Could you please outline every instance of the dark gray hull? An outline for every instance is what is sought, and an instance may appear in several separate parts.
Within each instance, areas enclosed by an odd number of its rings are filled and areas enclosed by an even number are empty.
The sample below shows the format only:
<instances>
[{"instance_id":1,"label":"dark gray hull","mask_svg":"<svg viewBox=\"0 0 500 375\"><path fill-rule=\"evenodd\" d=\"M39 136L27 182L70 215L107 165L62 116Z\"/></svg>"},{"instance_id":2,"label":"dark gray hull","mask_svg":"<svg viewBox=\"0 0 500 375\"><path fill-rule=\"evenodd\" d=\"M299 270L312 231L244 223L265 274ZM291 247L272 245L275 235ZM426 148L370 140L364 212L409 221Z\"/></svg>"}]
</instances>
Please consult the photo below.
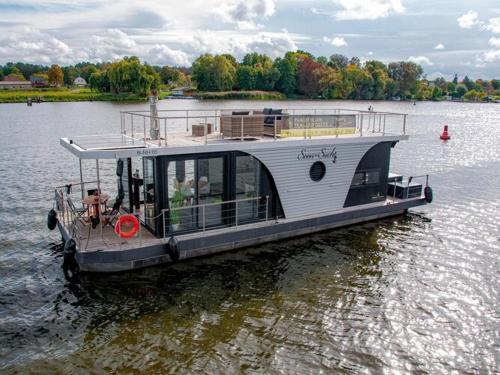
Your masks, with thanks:
<instances>
[{"instance_id":1,"label":"dark gray hull","mask_svg":"<svg viewBox=\"0 0 500 375\"><path fill-rule=\"evenodd\" d=\"M426 204L425 198L402 201L388 205L357 209L331 215L292 221L270 222L263 226L234 229L215 233L206 232L197 236L177 236L181 260L213 254L240 248L258 245L263 243L281 240L354 224L402 214L409 208ZM119 272L172 262L168 253L167 243L133 249L84 252L77 251L76 259L82 272ZM60 224L59 226L64 238L70 237Z\"/></svg>"}]
</instances>

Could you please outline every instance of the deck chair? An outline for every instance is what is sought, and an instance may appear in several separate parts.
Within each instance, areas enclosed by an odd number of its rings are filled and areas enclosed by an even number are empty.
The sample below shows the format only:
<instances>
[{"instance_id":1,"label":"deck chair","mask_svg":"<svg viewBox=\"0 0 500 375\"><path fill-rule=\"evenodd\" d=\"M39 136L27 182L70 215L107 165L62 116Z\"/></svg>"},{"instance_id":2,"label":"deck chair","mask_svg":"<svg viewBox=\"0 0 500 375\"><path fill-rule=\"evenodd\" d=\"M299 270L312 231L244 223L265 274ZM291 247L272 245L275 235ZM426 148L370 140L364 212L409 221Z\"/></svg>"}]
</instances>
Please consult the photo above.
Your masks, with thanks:
<instances>
[{"instance_id":1,"label":"deck chair","mask_svg":"<svg viewBox=\"0 0 500 375\"><path fill-rule=\"evenodd\" d=\"M80 218L84 218L83 217L87 211L87 209L83 207L76 207L70 197L67 197L67 202L70 209L74 214Z\"/></svg>"},{"instance_id":2,"label":"deck chair","mask_svg":"<svg viewBox=\"0 0 500 375\"><path fill-rule=\"evenodd\" d=\"M122 197L118 196L115 200L115 201L111 209L102 214L106 219L106 225L114 226L114 223L120 213L120 209L123 201Z\"/></svg>"}]
</instances>

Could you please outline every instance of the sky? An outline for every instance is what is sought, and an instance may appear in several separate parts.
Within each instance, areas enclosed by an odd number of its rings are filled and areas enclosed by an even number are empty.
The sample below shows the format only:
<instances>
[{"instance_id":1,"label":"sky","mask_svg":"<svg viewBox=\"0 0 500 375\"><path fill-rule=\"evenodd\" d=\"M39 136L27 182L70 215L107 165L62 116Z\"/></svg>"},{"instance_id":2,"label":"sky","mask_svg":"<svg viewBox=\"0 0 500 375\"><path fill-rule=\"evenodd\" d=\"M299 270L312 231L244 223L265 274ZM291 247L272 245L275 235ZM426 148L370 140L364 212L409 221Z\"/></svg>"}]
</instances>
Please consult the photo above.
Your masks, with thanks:
<instances>
[{"instance_id":1,"label":"sky","mask_svg":"<svg viewBox=\"0 0 500 375\"><path fill-rule=\"evenodd\" d=\"M500 78L500 0L214 0L112 0L0 0L0 64L19 61L31 63L67 65L82 61L98 62L115 60L125 56L135 55L151 64L187 66L202 53L230 53L240 59L248 52L264 53L273 57L282 56L286 51L299 49L308 51L317 56L329 56L335 53L359 57L362 61L376 59L387 63L393 61L412 61L421 64L427 77L431 79L441 76L451 79L455 73L462 77L466 74L473 78Z\"/></svg>"}]
</instances>

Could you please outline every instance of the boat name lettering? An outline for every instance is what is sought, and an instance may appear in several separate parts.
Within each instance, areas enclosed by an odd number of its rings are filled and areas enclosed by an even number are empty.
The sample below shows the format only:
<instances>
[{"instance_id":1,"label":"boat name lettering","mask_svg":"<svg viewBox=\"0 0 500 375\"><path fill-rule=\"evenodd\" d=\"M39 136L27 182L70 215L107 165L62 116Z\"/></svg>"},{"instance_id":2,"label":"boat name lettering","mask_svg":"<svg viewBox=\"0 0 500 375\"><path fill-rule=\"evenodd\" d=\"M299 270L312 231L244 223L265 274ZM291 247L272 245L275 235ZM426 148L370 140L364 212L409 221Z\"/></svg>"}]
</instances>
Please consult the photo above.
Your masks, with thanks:
<instances>
[{"instance_id":1,"label":"boat name lettering","mask_svg":"<svg viewBox=\"0 0 500 375\"><path fill-rule=\"evenodd\" d=\"M298 160L312 160L319 159L317 160L331 159L333 163L335 163L337 159L337 152L335 147L330 147L332 148L322 148L321 150L317 151L309 151L305 148L301 150L297 157Z\"/></svg>"},{"instance_id":2,"label":"boat name lettering","mask_svg":"<svg viewBox=\"0 0 500 375\"><path fill-rule=\"evenodd\" d=\"M156 155L158 154L158 150L138 150L137 152L137 156L147 156Z\"/></svg>"}]
</instances>

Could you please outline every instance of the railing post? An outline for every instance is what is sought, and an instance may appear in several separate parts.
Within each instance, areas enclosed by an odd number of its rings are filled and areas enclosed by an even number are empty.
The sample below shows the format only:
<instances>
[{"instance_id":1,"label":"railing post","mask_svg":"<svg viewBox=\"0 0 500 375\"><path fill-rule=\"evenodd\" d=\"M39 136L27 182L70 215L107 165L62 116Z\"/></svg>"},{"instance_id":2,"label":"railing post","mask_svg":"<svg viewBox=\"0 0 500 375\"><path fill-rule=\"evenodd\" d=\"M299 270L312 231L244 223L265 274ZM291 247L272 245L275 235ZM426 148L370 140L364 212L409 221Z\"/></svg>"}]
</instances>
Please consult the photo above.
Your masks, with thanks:
<instances>
[{"instance_id":1,"label":"railing post","mask_svg":"<svg viewBox=\"0 0 500 375\"><path fill-rule=\"evenodd\" d=\"M84 191L83 173L82 170L82 161L79 157L79 161L80 177L80 184L82 200L85 198Z\"/></svg>"},{"instance_id":2,"label":"railing post","mask_svg":"<svg viewBox=\"0 0 500 375\"><path fill-rule=\"evenodd\" d=\"M205 141L205 145L207 144L208 138L208 130L207 117L205 117L204 129Z\"/></svg>"},{"instance_id":3,"label":"railing post","mask_svg":"<svg viewBox=\"0 0 500 375\"><path fill-rule=\"evenodd\" d=\"M277 118L275 115L275 119L273 129L273 136L275 142L276 140L276 130L277 122Z\"/></svg>"},{"instance_id":4,"label":"railing post","mask_svg":"<svg viewBox=\"0 0 500 375\"><path fill-rule=\"evenodd\" d=\"M408 115L404 114L403 127L403 134L406 135L406 120L407 116Z\"/></svg>"},{"instance_id":5,"label":"railing post","mask_svg":"<svg viewBox=\"0 0 500 375\"><path fill-rule=\"evenodd\" d=\"M384 114L383 127L383 135L385 135L386 127L386 114Z\"/></svg>"},{"instance_id":6,"label":"railing post","mask_svg":"<svg viewBox=\"0 0 500 375\"><path fill-rule=\"evenodd\" d=\"M235 204L235 226L238 227L238 202L236 199Z\"/></svg>"},{"instance_id":7,"label":"railing post","mask_svg":"<svg viewBox=\"0 0 500 375\"><path fill-rule=\"evenodd\" d=\"M144 115L143 120L143 125L144 139L144 143L146 140L146 118ZM151 123L151 119L150 117L150 121Z\"/></svg>"},{"instance_id":8,"label":"railing post","mask_svg":"<svg viewBox=\"0 0 500 375\"><path fill-rule=\"evenodd\" d=\"M165 120L164 123L164 129L165 139L164 143L166 147L167 145L167 118L163 119Z\"/></svg>"},{"instance_id":9,"label":"railing post","mask_svg":"<svg viewBox=\"0 0 500 375\"><path fill-rule=\"evenodd\" d=\"M189 112L190 111L186 110L186 132L189 132Z\"/></svg>"},{"instance_id":10,"label":"railing post","mask_svg":"<svg viewBox=\"0 0 500 375\"><path fill-rule=\"evenodd\" d=\"M163 237L165 240L167 231L166 228L165 213L165 209L163 209L162 212L162 223L163 233Z\"/></svg>"},{"instance_id":11,"label":"railing post","mask_svg":"<svg viewBox=\"0 0 500 375\"><path fill-rule=\"evenodd\" d=\"M134 130L133 119L134 117L132 113L131 118L131 132L132 140L132 144L134 144Z\"/></svg>"},{"instance_id":12,"label":"railing post","mask_svg":"<svg viewBox=\"0 0 500 375\"><path fill-rule=\"evenodd\" d=\"M240 141L243 142L244 126L244 120L242 115L241 118L241 137Z\"/></svg>"},{"instance_id":13,"label":"railing post","mask_svg":"<svg viewBox=\"0 0 500 375\"><path fill-rule=\"evenodd\" d=\"M364 136L363 135L363 120L364 116L362 112L360 115L360 137Z\"/></svg>"},{"instance_id":14,"label":"railing post","mask_svg":"<svg viewBox=\"0 0 500 375\"><path fill-rule=\"evenodd\" d=\"M265 220L267 223L268 219L268 209L269 199L269 195L266 195L266 211Z\"/></svg>"},{"instance_id":15,"label":"railing post","mask_svg":"<svg viewBox=\"0 0 500 375\"><path fill-rule=\"evenodd\" d=\"M205 214L205 205L203 205L202 208L202 224L203 232L205 232L205 225L206 221Z\"/></svg>"}]
</instances>

